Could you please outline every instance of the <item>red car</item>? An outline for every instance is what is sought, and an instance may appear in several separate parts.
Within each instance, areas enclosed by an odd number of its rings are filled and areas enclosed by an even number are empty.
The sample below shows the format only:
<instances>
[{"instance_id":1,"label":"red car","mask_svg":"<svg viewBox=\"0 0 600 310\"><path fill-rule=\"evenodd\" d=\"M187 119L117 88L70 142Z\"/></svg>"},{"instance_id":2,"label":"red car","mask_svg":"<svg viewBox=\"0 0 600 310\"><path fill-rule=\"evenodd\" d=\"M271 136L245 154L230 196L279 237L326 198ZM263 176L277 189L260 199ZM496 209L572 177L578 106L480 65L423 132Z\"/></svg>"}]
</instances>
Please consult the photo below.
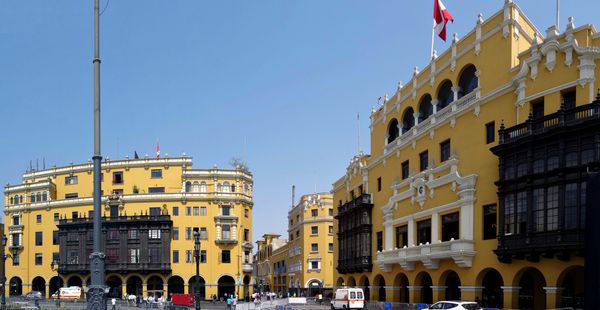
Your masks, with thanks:
<instances>
[{"instance_id":1,"label":"red car","mask_svg":"<svg viewBox=\"0 0 600 310\"><path fill-rule=\"evenodd\" d=\"M185 306L192 307L195 305L195 296L192 294L173 294L172 297L171 302L172 300L173 305Z\"/></svg>"}]
</instances>

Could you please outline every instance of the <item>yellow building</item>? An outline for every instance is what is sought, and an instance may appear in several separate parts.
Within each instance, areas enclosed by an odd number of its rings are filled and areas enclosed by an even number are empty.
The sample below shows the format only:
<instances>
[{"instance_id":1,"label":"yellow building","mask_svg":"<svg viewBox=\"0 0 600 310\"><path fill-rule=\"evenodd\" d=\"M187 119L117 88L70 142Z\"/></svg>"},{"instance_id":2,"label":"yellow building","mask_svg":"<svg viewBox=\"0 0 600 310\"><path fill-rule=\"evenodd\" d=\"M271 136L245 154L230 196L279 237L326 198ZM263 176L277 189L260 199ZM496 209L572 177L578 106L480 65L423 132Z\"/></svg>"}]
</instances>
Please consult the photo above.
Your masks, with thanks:
<instances>
[{"instance_id":1,"label":"yellow building","mask_svg":"<svg viewBox=\"0 0 600 310\"><path fill-rule=\"evenodd\" d=\"M109 296L114 297L130 294L146 296L193 292L195 269L193 232L198 229L201 239L200 271L201 279L200 293L207 298L214 294L222 296L226 293L248 294L252 269L252 242L253 176L247 169L192 169L192 158L186 156L177 158L150 158L103 161L102 166L103 245L106 256L106 282L110 289ZM4 231L8 237L8 250L13 257L7 261L6 271L10 295L20 295L32 290L42 291L46 297L55 292L59 286L80 286L85 288L89 282L89 256L92 247L91 236L93 211L92 196L92 164L90 162L24 173L21 184L4 186L5 222Z\"/></svg>"},{"instance_id":2,"label":"yellow building","mask_svg":"<svg viewBox=\"0 0 600 310\"><path fill-rule=\"evenodd\" d=\"M254 290L261 292L275 292L274 288L279 285L275 282L280 272L276 267L276 263L283 261L285 265L285 259L287 255L287 239L280 239L280 234L269 233L262 236L264 237L257 241L257 253L255 254L254 263L255 268L254 275ZM286 253L283 257L281 253Z\"/></svg>"},{"instance_id":3,"label":"yellow building","mask_svg":"<svg viewBox=\"0 0 600 310\"><path fill-rule=\"evenodd\" d=\"M513 1L506 0L502 9L487 19L480 15L475 21L475 28L461 39L454 35L450 49L437 56L422 70L415 69L412 78L371 114L371 155L359 154L352 159L344 176L333 184L334 201L336 205L335 285L362 286L371 300L394 302L432 302L449 299L480 300L485 306L518 309L549 309L568 306L581 307L583 291L583 224L585 217L586 168L598 163L597 142L590 137L598 134L598 101L594 102L594 91L599 85L600 36L591 25L575 26L571 17L563 33L551 26L542 34Z\"/></svg>"}]
</instances>

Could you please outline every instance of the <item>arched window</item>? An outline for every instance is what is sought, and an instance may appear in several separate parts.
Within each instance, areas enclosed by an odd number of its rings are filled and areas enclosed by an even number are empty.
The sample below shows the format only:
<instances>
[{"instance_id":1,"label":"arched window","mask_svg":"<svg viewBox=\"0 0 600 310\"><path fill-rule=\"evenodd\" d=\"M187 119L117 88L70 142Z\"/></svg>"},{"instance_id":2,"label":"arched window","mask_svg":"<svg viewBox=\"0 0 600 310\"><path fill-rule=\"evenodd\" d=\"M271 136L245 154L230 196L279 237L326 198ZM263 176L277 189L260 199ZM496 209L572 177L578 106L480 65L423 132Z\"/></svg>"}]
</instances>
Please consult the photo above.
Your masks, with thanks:
<instances>
[{"instance_id":1,"label":"arched window","mask_svg":"<svg viewBox=\"0 0 600 310\"><path fill-rule=\"evenodd\" d=\"M387 143L390 143L397 139L399 135L398 121L395 118L391 120L391 121L388 128L388 132Z\"/></svg>"},{"instance_id":2,"label":"arched window","mask_svg":"<svg viewBox=\"0 0 600 310\"><path fill-rule=\"evenodd\" d=\"M230 186L229 182L225 181L223 184L223 192L227 192L226 193L230 191Z\"/></svg>"},{"instance_id":3,"label":"arched window","mask_svg":"<svg viewBox=\"0 0 600 310\"><path fill-rule=\"evenodd\" d=\"M35 193L31 193L30 198L30 203L35 203Z\"/></svg>"},{"instance_id":4,"label":"arched window","mask_svg":"<svg viewBox=\"0 0 600 310\"><path fill-rule=\"evenodd\" d=\"M19 204L20 203L19 200L19 196L17 195L16 194L14 198L15 204Z\"/></svg>"},{"instance_id":5,"label":"arched window","mask_svg":"<svg viewBox=\"0 0 600 310\"><path fill-rule=\"evenodd\" d=\"M43 192L42 195L42 201L47 201L48 197L47 196L47 192Z\"/></svg>"},{"instance_id":6,"label":"arched window","mask_svg":"<svg viewBox=\"0 0 600 310\"><path fill-rule=\"evenodd\" d=\"M420 123L428 118L433 112L433 108L431 104L432 99L431 95L427 94L421 99L419 106L419 123Z\"/></svg>"},{"instance_id":7,"label":"arched window","mask_svg":"<svg viewBox=\"0 0 600 310\"><path fill-rule=\"evenodd\" d=\"M408 107L404 114L402 128L402 134L406 133L409 130L413 127L414 127L415 122L414 117L414 111L412 107Z\"/></svg>"},{"instance_id":8,"label":"arched window","mask_svg":"<svg viewBox=\"0 0 600 310\"><path fill-rule=\"evenodd\" d=\"M236 188L236 185L235 184L231 184L231 192L235 192Z\"/></svg>"},{"instance_id":9,"label":"arched window","mask_svg":"<svg viewBox=\"0 0 600 310\"><path fill-rule=\"evenodd\" d=\"M203 194L204 193L207 191L206 186L206 182L202 181L200 185L200 190Z\"/></svg>"},{"instance_id":10,"label":"arched window","mask_svg":"<svg viewBox=\"0 0 600 310\"><path fill-rule=\"evenodd\" d=\"M14 200L13 197L10 197L10 203L11 205L14 204Z\"/></svg>"},{"instance_id":11,"label":"arched window","mask_svg":"<svg viewBox=\"0 0 600 310\"><path fill-rule=\"evenodd\" d=\"M221 185L219 182L217 185L217 190L215 191L220 192L221 192Z\"/></svg>"},{"instance_id":12,"label":"arched window","mask_svg":"<svg viewBox=\"0 0 600 310\"><path fill-rule=\"evenodd\" d=\"M41 202L42 200L41 193L39 192L37 193L36 194L36 200L37 202Z\"/></svg>"},{"instance_id":13,"label":"arched window","mask_svg":"<svg viewBox=\"0 0 600 310\"><path fill-rule=\"evenodd\" d=\"M459 90L458 97L460 98L470 93L478 87L478 78L476 75L477 68L473 65L469 65L464 68L460 76L459 81Z\"/></svg>"},{"instance_id":14,"label":"arched window","mask_svg":"<svg viewBox=\"0 0 600 310\"><path fill-rule=\"evenodd\" d=\"M22 195L20 195L19 199L20 203L24 203L25 199L24 201L24 196Z\"/></svg>"},{"instance_id":15,"label":"arched window","mask_svg":"<svg viewBox=\"0 0 600 310\"><path fill-rule=\"evenodd\" d=\"M438 92L437 101L438 99L437 107L437 111L439 111L447 106L454 101L454 94L452 90L452 85L451 81L447 80L442 83L442 84Z\"/></svg>"},{"instance_id":16,"label":"arched window","mask_svg":"<svg viewBox=\"0 0 600 310\"><path fill-rule=\"evenodd\" d=\"M191 190L191 182L187 181L185 184L185 192L190 192Z\"/></svg>"},{"instance_id":17,"label":"arched window","mask_svg":"<svg viewBox=\"0 0 600 310\"><path fill-rule=\"evenodd\" d=\"M199 184L196 180L193 184L193 192L198 192L199 190Z\"/></svg>"}]
</instances>

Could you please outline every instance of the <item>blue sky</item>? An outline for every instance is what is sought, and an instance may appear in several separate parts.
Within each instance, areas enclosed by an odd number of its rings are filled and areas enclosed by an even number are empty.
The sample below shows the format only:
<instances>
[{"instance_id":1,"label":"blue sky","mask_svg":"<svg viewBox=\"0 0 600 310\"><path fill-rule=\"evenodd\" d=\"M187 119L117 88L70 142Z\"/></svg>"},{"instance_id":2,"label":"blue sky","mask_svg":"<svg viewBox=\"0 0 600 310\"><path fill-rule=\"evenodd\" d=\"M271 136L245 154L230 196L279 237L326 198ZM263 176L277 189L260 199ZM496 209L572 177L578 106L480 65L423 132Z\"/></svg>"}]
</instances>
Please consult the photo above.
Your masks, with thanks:
<instances>
[{"instance_id":1,"label":"blue sky","mask_svg":"<svg viewBox=\"0 0 600 310\"><path fill-rule=\"evenodd\" d=\"M126 0L110 2L101 19L102 151L104 157L122 158L127 154L153 154L156 140L160 139L162 153L174 156L185 153L194 157L194 167L228 166L231 157L245 157L255 176L254 240L269 230L285 235L292 183L296 185L297 195L330 190L333 182L344 174L349 160L357 151L357 112L361 115L360 132L363 148L369 144L368 115L380 96L393 93L398 81L409 81L414 66L426 67L429 56L433 1L379 0L331 0L191 1ZM93 154L92 100L93 0L5 0L0 2L0 134L1 141L0 183L18 183L30 160L45 159L47 166L84 162ZM464 35L474 27L478 12L488 17L500 9L505 1L445 0L446 5L456 19L447 31ZM562 1L561 28L565 26L567 16L575 16L576 26L593 22L600 8L598 0ZM524 0L516 1L542 32L555 21L555 0ZM449 46L436 38L436 50L442 52Z\"/></svg>"}]
</instances>

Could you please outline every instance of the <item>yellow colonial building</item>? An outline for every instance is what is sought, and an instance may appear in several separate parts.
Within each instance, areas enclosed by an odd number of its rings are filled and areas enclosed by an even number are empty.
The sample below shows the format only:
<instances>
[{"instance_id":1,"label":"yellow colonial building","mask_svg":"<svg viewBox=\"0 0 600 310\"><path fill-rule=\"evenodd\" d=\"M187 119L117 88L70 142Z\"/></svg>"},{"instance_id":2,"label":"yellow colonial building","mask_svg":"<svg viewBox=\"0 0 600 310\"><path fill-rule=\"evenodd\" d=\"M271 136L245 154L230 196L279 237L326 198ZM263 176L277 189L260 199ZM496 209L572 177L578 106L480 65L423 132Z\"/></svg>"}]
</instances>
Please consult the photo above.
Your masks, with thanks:
<instances>
[{"instance_id":1,"label":"yellow colonial building","mask_svg":"<svg viewBox=\"0 0 600 310\"><path fill-rule=\"evenodd\" d=\"M109 297L120 297L124 295L157 296L193 292L195 270L193 233L198 230L201 240L200 267L201 284L200 291L204 297L229 293L249 294L252 269L252 241L253 178L251 173L241 166L234 169L193 169L191 156L173 158L143 158L102 161L102 243L106 257L106 283L110 288ZM93 215L92 190L92 162L29 172L22 175L22 184L6 185L4 189L5 219L4 231L8 239L7 250L13 257L7 261L6 273L9 294L15 296L32 290L41 291L47 297L61 286L79 286L84 288L90 283L89 266L89 255L92 249L92 221Z\"/></svg>"},{"instance_id":2,"label":"yellow colonial building","mask_svg":"<svg viewBox=\"0 0 600 310\"><path fill-rule=\"evenodd\" d=\"M276 287L280 286L277 280L280 275L279 265L280 263L285 267L285 261L287 257L287 239L281 239L279 234L273 233L268 233L262 236L263 238L257 241L257 252L254 259L254 277L255 283L254 290L261 292L277 292Z\"/></svg>"},{"instance_id":3,"label":"yellow colonial building","mask_svg":"<svg viewBox=\"0 0 600 310\"><path fill-rule=\"evenodd\" d=\"M474 29L463 37L454 36L450 49L433 57L423 71L415 68L411 80L404 85L399 83L396 93L371 112L371 155L359 154L352 159L344 176L333 184L333 200L335 204L335 285L362 286L370 300L410 303L430 303L440 300L479 300L487 307L517 309L551 309L559 307L583 307L583 256L587 169L599 164L600 102L594 98L599 82L600 36L591 25L576 26L571 17L562 32L552 26L542 34L513 1L506 0L502 9L485 20L481 14L475 21Z\"/></svg>"}]
</instances>

